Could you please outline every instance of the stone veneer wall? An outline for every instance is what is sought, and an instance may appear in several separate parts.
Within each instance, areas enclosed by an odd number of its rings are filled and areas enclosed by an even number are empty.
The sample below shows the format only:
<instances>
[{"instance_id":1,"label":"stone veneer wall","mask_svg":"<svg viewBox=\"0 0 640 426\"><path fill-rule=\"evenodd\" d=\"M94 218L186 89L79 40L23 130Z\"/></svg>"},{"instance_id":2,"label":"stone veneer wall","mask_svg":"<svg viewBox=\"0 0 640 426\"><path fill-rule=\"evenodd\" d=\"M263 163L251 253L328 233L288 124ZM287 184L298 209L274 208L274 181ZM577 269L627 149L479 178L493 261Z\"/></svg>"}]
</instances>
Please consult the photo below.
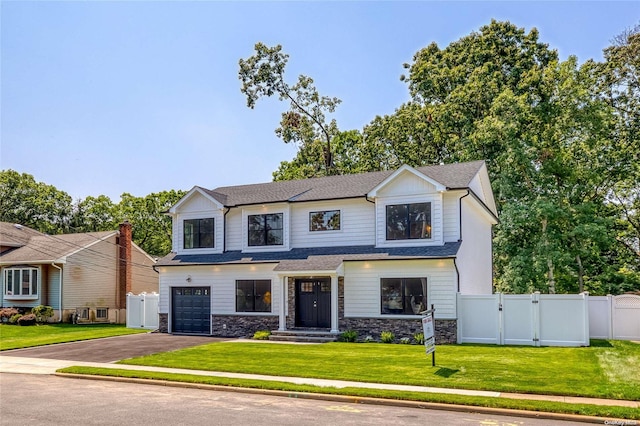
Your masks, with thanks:
<instances>
[{"instance_id":1,"label":"stone veneer wall","mask_svg":"<svg viewBox=\"0 0 640 426\"><path fill-rule=\"evenodd\" d=\"M214 336L227 337L244 337L251 338L256 331L263 330L274 330L278 328L279 319L278 316L267 315L253 316L227 315L212 315L212 333Z\"/></svg>"},{"instance_id":2,"label":"stone veneer wall","mask_svg":"<svg viewBox=\"0 0 640 426\"><path fill-rule=\"evenodd\" d=\"M409 319L364 318L340 318L340 331L354 330L358 332L358 340L362 340L368 335L379 341L381 331L389 331L393 332L397 340L404 337L412 338L414 334L423 332L421 320L415 318ZM457 320L443 320L435 319L435 336L436 344L455 344L457 341Z\"/></svg>"},{"instance_id":3,"label":"stone veneer wall","mask_svg":"<svg viewBox=\"0 0 640 426\"><path fill-rule=\"evenodd\" d=\"M286 317L286 328L291 329L295 328L295 315L296 311L295 288L295 278L288 277L287 282L287 287L288 311Z\"/></svg>"},{"instance_id":4,"label":"stone veneer wall","mask_svg":"<svg viewBox=\"0 0 640 426\"><path fill-rule=\"evenodd\" d=\"M167 333L168 333L168 314L164 313L160 313L159 316L159 323L158 332Z\"/></svg>"}]
</instances>

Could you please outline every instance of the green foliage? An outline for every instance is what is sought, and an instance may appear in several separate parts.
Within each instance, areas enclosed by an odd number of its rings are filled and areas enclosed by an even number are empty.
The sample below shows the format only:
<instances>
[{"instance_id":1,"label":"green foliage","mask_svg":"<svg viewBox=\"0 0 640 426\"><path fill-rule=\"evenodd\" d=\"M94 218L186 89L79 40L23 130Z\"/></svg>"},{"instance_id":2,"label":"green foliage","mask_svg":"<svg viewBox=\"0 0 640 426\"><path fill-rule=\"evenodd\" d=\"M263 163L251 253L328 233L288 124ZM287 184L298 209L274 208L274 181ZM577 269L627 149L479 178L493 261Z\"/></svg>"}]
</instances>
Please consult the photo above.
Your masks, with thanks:
<instances>
[{"instance_id":1,"label":"green foliage","mask_svg":"<svg viewBox=\"0 0 640 426\"><path fill-rule=\"evenodd\" d=\"M40 305L31 309L31 313L35 315L37 322L42 323L47 322L54 314L54 309L50 306Z\"/></svg>"},{"instance_id":2,"label":"green foliage","mask_svg":"<svg viewBox=\"0 0 640 426\"><path fill-rule=\"evenodd\" d=\"M254 333L253 338L255 340L268 340L271 333L269 330L259 330Z\"/></svg>"},{"instance_id":3,"label":"green foliage","mask_svg":"<svg viewBox=\"0 0 640 426\"><path fill-rule=\"evenodd\" d=\"M425 340L424 338L424 334L421 332L413 335L413 340L416 344L420 345L424 345Z\"/></svg>"},{"instance_id":4,"label":"green foliage","mask_svg":"<svg viewBox=\"0 0 640 426\"><path fill-rule=\"evenodd\" d=\"M403 337L398 341L402 344L409 344L411 343L411 339L408 337Z\"/></svg>"},{"instance_id":5,"label":"green foliage","mask_svg":"<svg viewBox=\"0 0 640 426\"><path fill-rule=\"evenodd\" d=\"M393 332L387 331L382 331L380 335L380 341L383 343L394 343L395 339L395 335Z\"/></svg>"},{"instance_id":6,"label":"green foliage","mask_svg":"<svg viewBox=\"0 0 640 426\"><path fill-rule=\"evenodd\" d=\"M9 324L17 324L19 319L23 316L22 314L18 313L14 314L9 318Z\"/></svg>"},{"instance_id":7,"label":"green foliage","mask_svg":"<svg viewBox=\"0 0 640 426\"><path fill-rule=\"evenodd\" d=\"M3 308L1 309L0 310L0 322L4 323L9 321L13 316L19 314L18 310L14 308Z\"/></svg>"},{"instance_id":8,"label":"green foliage","mask_svg":"<svg viewBox=\"0 0 640 426\"><path fill-rule=\"evenodd\" d=\"M17 324L21 326L28 326L35 325L37 321L35 315L33 314L25 314L27 315L23 315L17 319Z\"/></svg>"},{"instance_id":9,"label":"green foliage","mask_svg":"<svg viewBox=\"0 0 640 426\"><path fill-rule=\"evenodd\" d=\"M344 342L356 342L358 337L358 332L355 330L348 330L342 333L341 333L339 337L339 341Z\"/></svg>"},{"instance_id":10,"label":"green foliage","mask_svg":"<svg viewBox=\"0 0 640 426\"><path fill-rule=\"evenodd\" d=\"M289 102L289 110L282 113L280 125L275 132L285 143L298 143L302 151L314 152L313 161L323 158L322 162L308 163L318 174L323 163L324 167L323 174L329 175L334 173L334 164L332 156L332 140L338 131L335 120L327 122L326 114L334 112L336 107L341 101L337 98L332 98L319 95L312 78L300 74L297 82L291 85L285 81L284 74L289 55L282 52L282 46L269 47L258 42L255 46L255 54L246 59L239 59L239 78L242 82L241 92L247 96L247 106L253 109L258 99L277 95L281 101ZM318 149L321 153L321 157L316 156Z\"/></svg>"}]
</instances>

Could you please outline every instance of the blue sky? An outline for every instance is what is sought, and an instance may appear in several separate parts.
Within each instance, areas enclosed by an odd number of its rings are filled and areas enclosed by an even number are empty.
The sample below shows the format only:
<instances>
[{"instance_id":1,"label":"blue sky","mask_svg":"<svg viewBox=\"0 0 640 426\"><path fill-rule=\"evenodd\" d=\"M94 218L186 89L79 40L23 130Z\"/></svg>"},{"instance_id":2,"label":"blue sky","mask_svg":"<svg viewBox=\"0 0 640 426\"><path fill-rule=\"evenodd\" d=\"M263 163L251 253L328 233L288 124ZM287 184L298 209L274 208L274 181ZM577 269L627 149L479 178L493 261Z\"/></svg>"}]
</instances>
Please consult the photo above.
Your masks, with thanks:
<instances>
[{"instance_id":1,"label":"blue sky","mask_svg":"<svg viewBox=\"0 0 640 426\"><path fill-rule=\"evenodd\" d=\"M542 41L557 49L562 59L575 54L581 63L590 58L602 60L602 51L617 33L640 22L640 2L520 2L359 2L148 2L55 2L1 1L1 92L0 169L13 169L69 193L75 199L106 194L116 203L124 191L139 197L163 190L221 186L269 181L281 161L292 159L297 149L278 140L273 131L287 105L274 99L261 99L254 110L247 108L237 75L239 59L252 55L254 43L281 44L290 57L286 76L292 83L300 73L313 77L321 94L343 99L334 116L342 130L361 129L377 115L390 114L409 98L406 85L399 80L403 67L419 49L435 41L442 48L495 19L509 21L528 30L537 27Z\"/></svg>"}]
</instances>

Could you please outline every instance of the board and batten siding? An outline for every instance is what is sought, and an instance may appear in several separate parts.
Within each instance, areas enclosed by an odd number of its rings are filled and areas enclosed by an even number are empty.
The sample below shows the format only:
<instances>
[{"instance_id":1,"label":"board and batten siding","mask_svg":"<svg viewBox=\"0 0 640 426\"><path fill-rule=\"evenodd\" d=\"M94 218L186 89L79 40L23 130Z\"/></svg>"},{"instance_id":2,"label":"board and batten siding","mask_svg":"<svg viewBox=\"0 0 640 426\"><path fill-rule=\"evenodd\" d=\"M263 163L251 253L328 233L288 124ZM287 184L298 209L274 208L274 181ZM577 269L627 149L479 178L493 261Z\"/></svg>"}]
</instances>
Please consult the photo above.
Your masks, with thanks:
<instances>
[{"instance_id":1,"label":"board and batten siding","mask_svg":"<svg viewBox=\"0 0 640 426\"><path fill-rule=\"evenodd\" d=\"M254 264L250 265L227 265L213 266L215 265L180 267L160 267L160 284L159 313L170 313L171 287L211 287L211 314L226 315L232 315L236 314L246 316L254 315L253 313L244 312L236 313L235 309L236 303L236 280L271 280L271 314L278 316L281 296L281 281L278 276L273 270L276 264ZM255 315L268 315L270 313L260 312Z\"/></svg>"},{"instance_id":2,"label":"board and batten siding","mask_svg":"<svg viewBox=\"0 0 640 426\"><path fill-rule=\"evenodd\" d=\"M80 307L99 307L116 308L116 295L118 247L116 243L116 237L113 236L67 257L67 263L63 265L63 309L74 309Z\"/></svg>"},{"instance_id":3,"label":"board and batten siding","mask_svg":"<svg viewBox=\"0 0 640 426\"><path fill-rule=\"evenodd\" d=\"M179 210L173 220L173 251L179 254L221 253L223 249L224 236L223 213L215 204L200 194L196 193L180 206ZM214 218L214 248L200 249L191 249L183 250L184 232L183 220L194 219L204 219L207 218Z\"/></svg>"},{"instance_id":4,"label":"board and batten siding","mask_svg":"<svg viewBox=\"0 0 640 426\"><path fill-rule=\"evenodd\" d=\"M409 316L381 315L381 278L427 278L427 301L428 305L434 304L436 311L435 317L439 319L455 319L457 314L456 309L456 297L457 285L455 267L451 259L428 259L422 260L367 261L345 262L344 267L344 317L383 318L405 318Z\"/></svg>"},{"instance_id":5,"label":"board and batten siding","mask_svg":"<svg viewBox=\"0 0 640 426\"><path fill-rule=\"evenodd\" d=\"M291 210L291 248L311 247L375 245L375 208L373 203L367 201L363 198L315 202L293 203ZM340 230L326 231L310 231L310 212L332 211L330 210L340 210Z\"/></svg>"}]
</instances>

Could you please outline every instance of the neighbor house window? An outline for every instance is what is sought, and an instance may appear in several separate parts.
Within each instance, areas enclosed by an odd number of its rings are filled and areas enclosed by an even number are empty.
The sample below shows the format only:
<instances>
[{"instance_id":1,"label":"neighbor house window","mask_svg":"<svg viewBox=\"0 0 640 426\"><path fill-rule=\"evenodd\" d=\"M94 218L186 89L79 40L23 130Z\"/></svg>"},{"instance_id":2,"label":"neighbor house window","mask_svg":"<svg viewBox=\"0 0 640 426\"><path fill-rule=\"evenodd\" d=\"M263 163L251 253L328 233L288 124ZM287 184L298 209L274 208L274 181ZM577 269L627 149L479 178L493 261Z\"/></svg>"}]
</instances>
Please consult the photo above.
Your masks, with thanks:
<instances>
[{"instance_id":1,"label":"neighbor house window","mask_svg":"<svg viewBox=\"0 0 640 426\"><path fill-rule=\"evenodd\" d=\"M184 249L210 248L214 247L214 218L206 218L204 219L194 219L184 220Z\"/></svg>"},{"instance_id":2,"label":"neighbor house window","mask_svg":"<svg viewBox=\"0 0 640 426\"><path fill-rule=\"evenodd\" d=\"M271 280L236 280L236 312L271 312Z\"/></svg>"},{"instance_id":3,"label":"neighbor house window","mask_svg":"<svg viewBox=\"0 0 640 426\"><path fill-rule=\"evenodd\" d=\"M417 315L422 311L426 310L427 304L427 278L383 278L381 281L381 314L404 315Z\"/></svg>"},{"instance_id":4,"label":"neighbor house window","mask_svg":"<svg viewBox=\"0 0 640 426\"><path fill-rule=\"evenodd\" d=\"M108 319L108 308L96 308L96 320L100 320L103 321Z\"/></svg>"},{"instance_id":5,"label":"neighbor house window","mask_svg":"<svg viewBox=\"0 0 640 426\"><path fill-rule=\"evenodd\" d=\"M427 239L431 238L431 203L417 203L390 205L386 205L386 240L392 240L421 239Z\"/></svg>"},{"instance_id":6,"label":"neighbor house window","mask_svg":"<svg viewBox=\"0 0 640 426\"><path fill-rule=\"evenodd\" d=\"M283 245L283 214L280 213L272 214L250 215L248 217L248 246L254 246Z\"/></svg>"},{"instance_id":7,"label":"neighbor house window","mask_svg":"<svg viewBox=\"0 0 640 426\"><path fill-rule=\"evenodd\" d=\"M32 267L12 267L4 270L4 284L5 282L4 293L7 296L30 296L37 297L38 293L38 268Z\"/></svg>"},{"instance_id":8,"label":"neighbor house window","mask_svg":"<svg viewBox=\"0 0 640 426\"><path fill-rule=\"evenodd\" d=\"M309 217L309 231L325 231L340 230L340 210L331 210L329 211L310 212Z\"/></svg>"}]
</instances>

